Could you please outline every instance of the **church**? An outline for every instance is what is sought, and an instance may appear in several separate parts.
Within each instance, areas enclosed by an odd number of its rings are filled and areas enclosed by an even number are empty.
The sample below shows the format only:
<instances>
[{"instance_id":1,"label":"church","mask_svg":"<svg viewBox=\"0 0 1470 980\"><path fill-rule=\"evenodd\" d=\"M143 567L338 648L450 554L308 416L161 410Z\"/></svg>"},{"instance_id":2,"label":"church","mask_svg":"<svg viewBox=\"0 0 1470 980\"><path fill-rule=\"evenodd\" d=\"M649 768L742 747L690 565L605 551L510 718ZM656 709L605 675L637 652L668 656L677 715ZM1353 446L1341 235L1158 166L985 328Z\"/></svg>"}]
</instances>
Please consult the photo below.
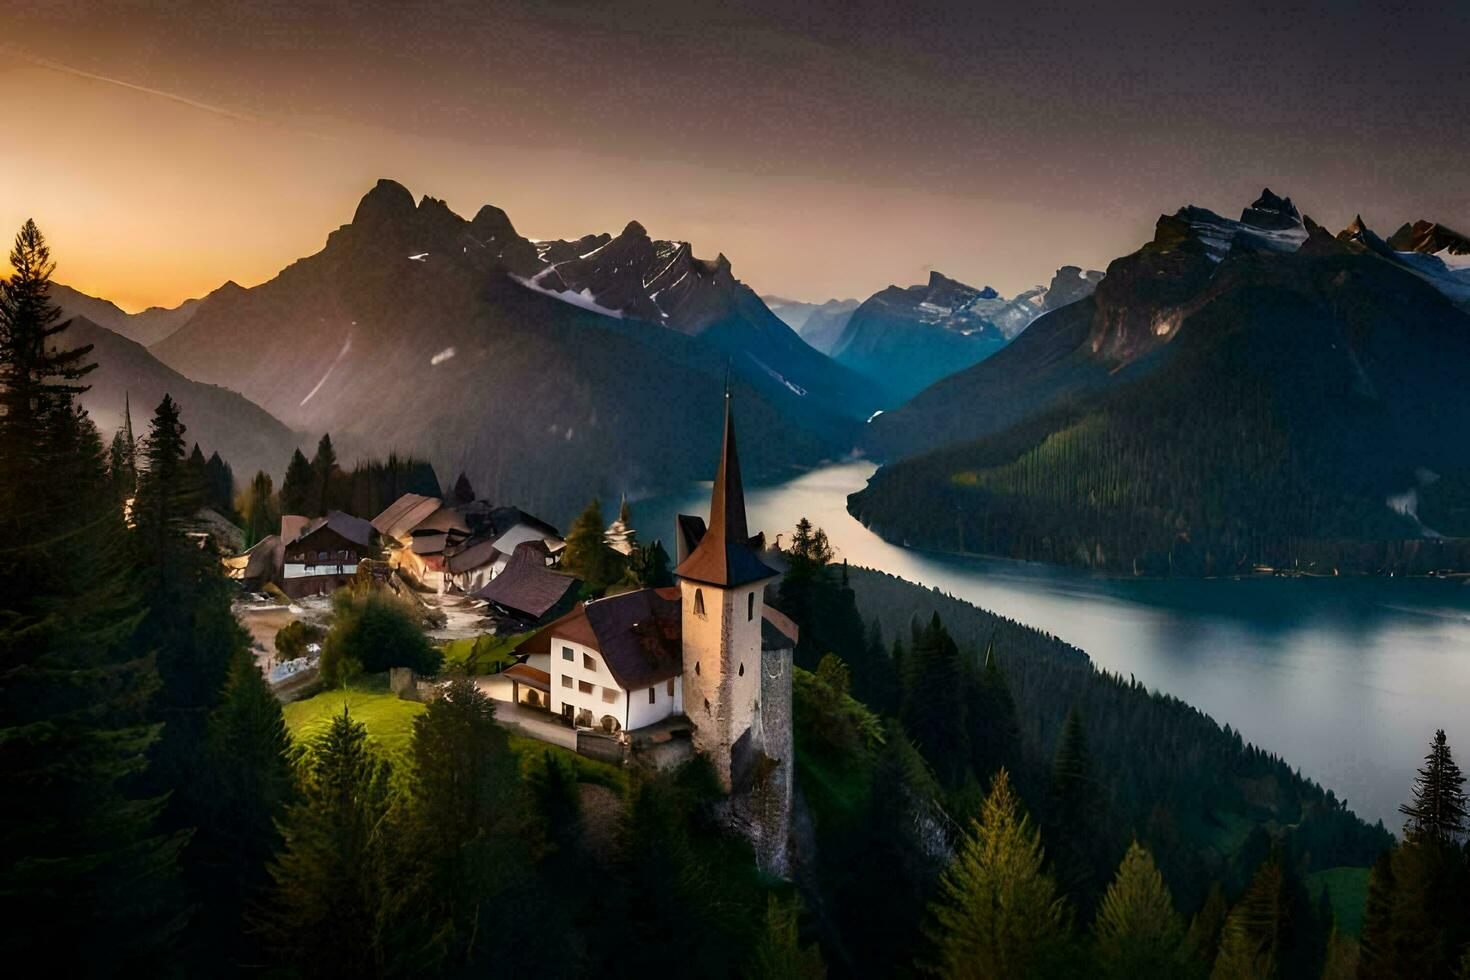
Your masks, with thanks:
<instances>
[{"instance_id":1,"label":"church","mask_svg":"<svg viewBox=\"0 0 1470 980\"><path fill-rule=\"evenodd\" d=\"M709 757L725 789L738 801L759 795L786 819L792 786L791 685L797 626L763 601L766 588L780 576L758 554L764 537L749 534L730 400L727 392L721 453L713 486L708 523L680 514L677 527L678 557L675 587L637 590L579 604L521 646L522 652L548 654L543 706L578 727L630 732L683 717L695 750Z\"/></svg>"}]
</instances>

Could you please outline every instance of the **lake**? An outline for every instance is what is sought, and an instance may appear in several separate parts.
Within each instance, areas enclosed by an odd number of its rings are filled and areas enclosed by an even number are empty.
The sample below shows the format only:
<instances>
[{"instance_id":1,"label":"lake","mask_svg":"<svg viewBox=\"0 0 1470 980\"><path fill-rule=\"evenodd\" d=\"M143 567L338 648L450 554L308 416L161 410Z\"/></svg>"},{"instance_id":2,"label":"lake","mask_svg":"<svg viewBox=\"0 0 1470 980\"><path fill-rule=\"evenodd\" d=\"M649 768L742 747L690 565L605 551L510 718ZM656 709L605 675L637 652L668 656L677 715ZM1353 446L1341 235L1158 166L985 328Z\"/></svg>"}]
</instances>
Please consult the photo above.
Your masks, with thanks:
<instances>
[{"instance_id":1,"label":"lake","mask_svg":"<svg viewBox=\"0 0 1470 980\"><path fill-rule=\"evenodd\" d=\"M1059 636L1086 651L1096 664L1182 698L1336 792L1358 814L1398 832L1403 821L1397 812L1436 727L1445 729L1463 767L1470 762L1470 587L1451 580L1358 578L1346 579L1142 580L1106 579L1075 570L1006 561L950 556L911 550L884 541L852 518L845 509L846 496L864 486L876 467L865 461L828 466L781 484L746 491L750 528L788 535L802 515L826 530L838 559L886 571ZM637 502L632 515L643 540L662 538L671 554L675 513L707 515L709 483L683 493Z\"/></svg>"}]
</instances>

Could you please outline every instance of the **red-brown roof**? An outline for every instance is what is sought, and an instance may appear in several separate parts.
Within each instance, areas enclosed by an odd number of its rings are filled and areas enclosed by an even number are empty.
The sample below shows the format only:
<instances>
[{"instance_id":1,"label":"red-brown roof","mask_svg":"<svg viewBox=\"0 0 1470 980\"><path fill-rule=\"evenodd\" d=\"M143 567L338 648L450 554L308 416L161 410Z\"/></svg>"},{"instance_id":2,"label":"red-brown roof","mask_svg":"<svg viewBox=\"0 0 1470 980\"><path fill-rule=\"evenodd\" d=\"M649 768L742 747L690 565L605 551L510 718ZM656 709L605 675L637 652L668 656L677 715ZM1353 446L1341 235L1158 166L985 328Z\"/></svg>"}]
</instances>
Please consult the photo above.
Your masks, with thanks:
<instances>
[{"instance_id":1,"label":"red-brown roof","mask_svg":"<svg viewBox=\"0 0 1470 980\"><path fill-rule=\"evenodd\" d=\"M682 619L679 589L667 589L644 589L608 597L579 605L521 645L520 650L527 653L550 653L556 639L564 639L592 648L600 653L617 683L625 690L638 690L682 674Z\"/></svg>"},{"instance_id":2,"label":"red-brown roof","mask_svg":"<svg viewBox=\"0 0 1470 980\"><path fill-rule=\"evenodd\" d=\"M729 396L727 391L724 431L721 455L713 487L708 528L692 552L677 568L675 574L683 578L722 587L732 587L770 579L778 574L762 562L750 547L734 426Z\"/></svg>"},{"instance_id":3,"label":"red-brown roof","mask_svg":"<svg viewBox=\"0 0 1470 980\"><path fill-rule=\"evenodd\" d=\"M545 691L550 691L550 674L524 663L518 663L504 669L501 673L505 676Z\"/></svg>"}]
</instances>

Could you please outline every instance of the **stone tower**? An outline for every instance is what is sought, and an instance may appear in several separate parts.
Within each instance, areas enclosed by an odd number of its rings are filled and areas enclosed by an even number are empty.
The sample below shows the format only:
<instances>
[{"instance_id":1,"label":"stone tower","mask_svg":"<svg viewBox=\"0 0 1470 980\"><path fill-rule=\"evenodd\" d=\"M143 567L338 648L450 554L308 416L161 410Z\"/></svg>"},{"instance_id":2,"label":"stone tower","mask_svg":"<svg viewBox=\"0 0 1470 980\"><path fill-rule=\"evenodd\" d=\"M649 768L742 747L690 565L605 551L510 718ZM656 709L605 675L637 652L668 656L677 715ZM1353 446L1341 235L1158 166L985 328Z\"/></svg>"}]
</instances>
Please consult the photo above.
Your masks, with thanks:
<instances>
[{"instance_id":1,"label":"stone tower","mask_svg":"<svg viewBox=\"0 0 1470 980\"><path fill-rule=\"evenodd\" d=\"M712 494L708 527L700 541L676 569L682 601L683 695L685 712L694 724L694 747L711 759L726 790L730 790L759 746L758 717L761 705L763 597L764 586L778 574L761 561L750 545L730 401L727 390L722 448Z\"/></svg>"}]
</instances>

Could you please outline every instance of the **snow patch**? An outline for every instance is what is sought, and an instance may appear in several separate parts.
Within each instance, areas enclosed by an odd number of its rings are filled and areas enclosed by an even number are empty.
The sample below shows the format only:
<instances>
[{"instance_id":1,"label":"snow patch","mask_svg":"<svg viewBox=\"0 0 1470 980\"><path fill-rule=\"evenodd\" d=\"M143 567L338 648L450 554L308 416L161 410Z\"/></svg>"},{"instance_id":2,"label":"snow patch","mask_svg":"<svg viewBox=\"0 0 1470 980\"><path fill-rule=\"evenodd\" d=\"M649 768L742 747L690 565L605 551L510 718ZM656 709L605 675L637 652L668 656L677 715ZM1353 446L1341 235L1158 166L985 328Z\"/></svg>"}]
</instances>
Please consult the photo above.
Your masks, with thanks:
<instances>
[{"instance_id":1,"label":"snow patch","mask_svg":"<svg viewBox=\"0 0 1470 980\"><path fill-rule=\"evenodd\" d=\"M454 346L449 346L440 351L432 356L430 360L431 366L436 366L451 359L456 356L456 350Z\"/></svg>"},{"instance_id":2,"label":"snow patch","mask_svg":"<svg viewBox=\"0 0 1470 980\"><path fill-rule=\"evenodd\" d=\"M540 285L539 279L553 270L554 266L529 279L511 274L511 278L529 289L552 297L568 304L602 315L618 319L624 318L622 311L608 308L600 305L589 287L577 292L553 290Z\"/></svg>"},{"instance_id":3,"label":"snow patch","mask_svg":"<svg viewBox=\"0 0 1470 980\"><path fill-rule=\"evenodd\" d=\"M339 364L349 351L351 346L351 336L348 335L340 352L317 383L301 401L298 407L303 406L313 398L323 386L334 371L335 367Z\"/></svg>"},{"instance_id":4,"label":"snow patch","mask_svg":"<svg viewBox=\"0 0 1470 980\"><path fill-rule=\"evenodd\" d=\"M884 414L884 410L879 410L875 411L867 420L868 425L878 417Z\"/></svg>"},{"instance_id":5,"label":"snow patch","mask_svg":"<svg viewBox=\"0 0 1470 980\"><path fill-rule=\"evenodd\" d=\"M1419 503L1418 488L1411 488L1400 494L1391 495L1386 498L1386 505L1396 513L1411 520L1418 528L1423 537L1431 539L1437 539L1443 537L1440 533L1424 525L1420 520L1417 512Z\"/></svg>"},{"instance_id":6,"label":"snow patch","mask_svg":"<svg viewBox=\"0 0 1470 980\"><path fill-rule=\"evenodd\" d=\"M408 256L409 260L422 262L425 261L429 254L427 251L422 253L412 254Z\"/></svg>"}]
</instances>

